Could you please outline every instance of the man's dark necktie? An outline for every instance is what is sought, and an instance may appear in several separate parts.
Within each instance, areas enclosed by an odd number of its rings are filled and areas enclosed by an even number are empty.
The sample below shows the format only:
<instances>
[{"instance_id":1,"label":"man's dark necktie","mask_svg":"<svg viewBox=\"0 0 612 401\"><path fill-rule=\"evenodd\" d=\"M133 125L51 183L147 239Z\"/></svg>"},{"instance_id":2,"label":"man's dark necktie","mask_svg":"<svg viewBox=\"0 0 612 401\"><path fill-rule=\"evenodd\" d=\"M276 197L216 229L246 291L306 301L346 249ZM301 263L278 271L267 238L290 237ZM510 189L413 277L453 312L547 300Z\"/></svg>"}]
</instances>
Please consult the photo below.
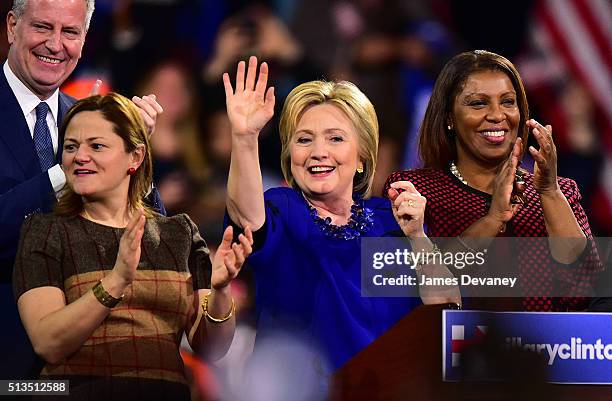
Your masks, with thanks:
<instances>
[{"instance_id":1,"label":"man's dark necktie","mask_svg":"<svg viewBox=\"0 0 612 401\"><path fill-rule=\"evenodd\" d=\"M41 102L36 108L36 119L33 138L38 156L41 168L42 171L46 171L52 167L55 164L54 159L54 151L50 131L46 121L46 117L50 107L45 102Z\"/></svg>"}]
</instances>

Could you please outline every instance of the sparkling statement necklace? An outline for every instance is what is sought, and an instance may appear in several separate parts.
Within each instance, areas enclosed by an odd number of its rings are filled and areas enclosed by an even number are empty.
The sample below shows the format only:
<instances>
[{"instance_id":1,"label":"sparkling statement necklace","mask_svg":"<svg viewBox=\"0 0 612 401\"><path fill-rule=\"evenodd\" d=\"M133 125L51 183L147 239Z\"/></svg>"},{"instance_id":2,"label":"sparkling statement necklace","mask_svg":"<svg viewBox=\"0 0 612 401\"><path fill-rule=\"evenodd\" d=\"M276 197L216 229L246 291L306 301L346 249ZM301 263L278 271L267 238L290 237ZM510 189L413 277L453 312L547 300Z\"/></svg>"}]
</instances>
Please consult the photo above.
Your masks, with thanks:
<instances>
[{"instance_id":1,"label":"sparkling statement necklace","mask_svg":"<svg viewBox=\"0 0 612 401\"><path fill-rule=\"evenodd\" d=\"M364 206L364 201L359 195L354 195L354 203L351 207L351 215L347 224L340 226L333 224L331 217L323 218L319 216L317 211L304 195L303 196L309 209L310 215L314 222L326 236L337 239L350 240L360 237L373 227L373 210Z\"/></svg>"}]
</instances>

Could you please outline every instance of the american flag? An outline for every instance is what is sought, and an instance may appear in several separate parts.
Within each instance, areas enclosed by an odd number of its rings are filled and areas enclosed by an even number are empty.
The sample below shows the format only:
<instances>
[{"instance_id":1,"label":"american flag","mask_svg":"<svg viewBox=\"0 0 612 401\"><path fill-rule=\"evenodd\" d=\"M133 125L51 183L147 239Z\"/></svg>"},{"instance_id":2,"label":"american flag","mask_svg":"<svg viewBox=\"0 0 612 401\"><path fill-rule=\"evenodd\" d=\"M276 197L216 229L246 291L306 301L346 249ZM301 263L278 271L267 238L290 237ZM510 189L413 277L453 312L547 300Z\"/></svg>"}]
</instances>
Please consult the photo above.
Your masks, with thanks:
<instances>
[{"instance_id":1,"label":"american flag","mask_svg":"<svg viewBox=\"0 0 612 401\"><path fill-rule=\"evenodd\" d=\"M577 175L576 179L581 187L591 186L585 206L592 222L598 223L599 235L612 235L612 3L608 0L539 0L534 7L530 27L530 42L529 51L518 63L533 105L535 105L542 122L553 125L553 133L560 155L578 155L578 157L560 157L560 169L564 168L563 163L575 163ZM590 164L589 160L600 160L595 164ZM589 184L589 177L597 181ZM598 167L587 171L592 166Z\"/></svg>"}]
</instances>

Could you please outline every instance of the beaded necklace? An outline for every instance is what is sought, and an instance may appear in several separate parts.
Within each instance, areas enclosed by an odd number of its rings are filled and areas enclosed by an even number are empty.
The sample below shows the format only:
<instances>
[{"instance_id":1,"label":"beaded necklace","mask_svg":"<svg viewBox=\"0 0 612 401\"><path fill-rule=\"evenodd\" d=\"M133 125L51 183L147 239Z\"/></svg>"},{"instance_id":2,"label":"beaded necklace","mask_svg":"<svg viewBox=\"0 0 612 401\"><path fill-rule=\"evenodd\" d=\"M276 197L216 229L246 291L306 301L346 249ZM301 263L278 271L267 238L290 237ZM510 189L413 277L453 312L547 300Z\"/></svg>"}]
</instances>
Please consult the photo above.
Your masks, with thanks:
<instances>
[{"instance_id":1,"label":"beaded necklace","mask_svg":"<svg viewBox=\"0 0 612 401\"><path fill-rule=\"evenodd\" d=\"M450 169L451 173L465 185L468 185L467 181L465 180L459 171L457 167L453 161L451 161L450 165Z\"/></svg>"},{"instance_id":2,"label":"beaded necklace","mask_svg":"<svg viewBox=\"0 0 612 401\"><path fill-rule=\"evenodd\" d=\"M517 170L516 174L516 178L522 185L522 189L518 195L514 194L514 191L511 199L511 203L516 204L521 204L526 203L523 196L522 191L524 191L524 181L521 173ZM466 186L470 186L467 182L463 177L457 167L453 161L451 161L450 166L450 170L453 175ZM499 233L504 233L506 230L507 223L503 223L499 229ZM514 186L516 187L517 182Z\"/></svg>"},{"instance_id":3,"label":"beaded necklace","mask_svg":"<svg viewBox=\"0 0 612 401\"><path fill-rule=\"evenodd\" d=\"M354 203L351 207L351 215L347 224L341 226L333 224L331 217L323 218L319 216L317 210L302 193L309 210L310 215L314 222L327 237L346 240L352 240L360 237L372 228L374 223L372 209L368 208L364 206L364 200L357 194L354 195Z\"/></svg>"},{"instance_id":4,"label":"beaded necklace","mask_svg":"<svg viewBox=\"0 0 612 401\"><path fill-rule=\"evenodd\" d=\"M524 194L526 187L525 181L522 170L517 169L515 173L515 178L513 186L513 193L512 191L510 202L515 205L522 205L526 203L526 198ZM465 179L464 179L459 170L452 160L450 163L450 170L453 175L466 186L470 186Z\"/></svg>"}]
</instances>

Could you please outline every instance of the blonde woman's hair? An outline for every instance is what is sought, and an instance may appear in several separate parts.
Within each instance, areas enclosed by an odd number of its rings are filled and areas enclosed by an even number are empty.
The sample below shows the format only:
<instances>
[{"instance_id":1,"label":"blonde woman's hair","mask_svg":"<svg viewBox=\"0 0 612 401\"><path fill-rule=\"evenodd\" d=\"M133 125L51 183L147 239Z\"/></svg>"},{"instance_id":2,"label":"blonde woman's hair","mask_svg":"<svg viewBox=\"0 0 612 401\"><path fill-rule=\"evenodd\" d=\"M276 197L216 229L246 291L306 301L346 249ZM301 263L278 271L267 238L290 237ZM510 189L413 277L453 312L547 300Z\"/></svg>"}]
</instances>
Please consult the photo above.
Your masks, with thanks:
<instances>
[{"instance_id":1,"label":"blonde woman's hair","mask_svg":"<svg viewBox=\"0 0 612 401\"><path fill-rule=\"evenodd\" d=\"M356 173L353 182L353 192L357 192L365 198L369 197L376 166L378 150L379 134L378 120L373 106L369 99L353 84L347 81L334 82L320 81L311 81L298 86L291 91L284 104L280 120L280 137L282 146L281 155L281 166L284 177L288 184L295 189L300 190L291 172L290 145L299 121L306 109L314 105L331 104L342 110L355 127L358 138L359 157L363 165L363 173Z\"/></svg>"},{"instance_id":2,"label":"blonde woman's hair","mask_svg":"<svg viewBox=\"0 0 612 401\"><path fill-rule=\"evenodd\" d=\"M67 128L74 116L83 111L99 111L104 118L113 125L113 130L123 141L126 153L133 152L140 145L144 145L144 159L134 175L130 177L128 196L128 207L133 210L142 208L148 218L152 216L152 209L144 203L144 198L151 188L153 168L151 150L147 131L144 121L137 108L130 100L116 93L110 93L103 96L93 96L77 101L67 113L63 120L59 134L60 138L64 138ZM82 197L74 192L67 184L62 190L62 194L55 208L55 213L59 215L78 215L83 209L83 202Z\"/></svg>"}]
</instances>

